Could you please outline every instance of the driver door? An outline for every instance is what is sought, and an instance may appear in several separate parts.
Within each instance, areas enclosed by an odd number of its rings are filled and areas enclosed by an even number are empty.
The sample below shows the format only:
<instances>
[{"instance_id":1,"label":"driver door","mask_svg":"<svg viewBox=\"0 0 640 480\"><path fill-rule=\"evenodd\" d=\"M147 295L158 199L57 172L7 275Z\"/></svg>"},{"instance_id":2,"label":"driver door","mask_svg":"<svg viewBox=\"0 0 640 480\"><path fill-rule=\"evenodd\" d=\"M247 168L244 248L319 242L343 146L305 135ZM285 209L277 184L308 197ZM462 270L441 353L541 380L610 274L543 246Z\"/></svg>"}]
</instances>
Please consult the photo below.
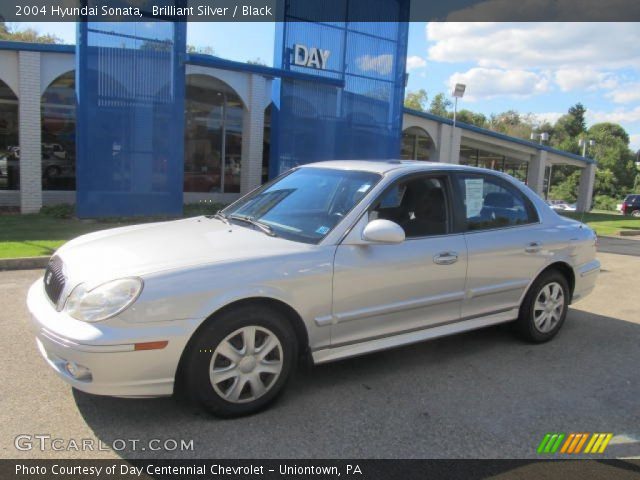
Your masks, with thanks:
<instances>
[{"instance_id":1,"label":"driver door","mask_svg":"<svg viewBox=\"0 0 640 480\"><path fill-rule=\"evenodd\" d=\"M453 233L450 180L446 174L414 174L397 181L376 200L352 233L360 234L367 222L379 218L390 219L404 228L406 236L405 241L397 244L347 244L349 240L338 246L334 260L332 347L430 327L460 319L466 276L467 253L464 235Z\"/></svg>"}]
</instances>

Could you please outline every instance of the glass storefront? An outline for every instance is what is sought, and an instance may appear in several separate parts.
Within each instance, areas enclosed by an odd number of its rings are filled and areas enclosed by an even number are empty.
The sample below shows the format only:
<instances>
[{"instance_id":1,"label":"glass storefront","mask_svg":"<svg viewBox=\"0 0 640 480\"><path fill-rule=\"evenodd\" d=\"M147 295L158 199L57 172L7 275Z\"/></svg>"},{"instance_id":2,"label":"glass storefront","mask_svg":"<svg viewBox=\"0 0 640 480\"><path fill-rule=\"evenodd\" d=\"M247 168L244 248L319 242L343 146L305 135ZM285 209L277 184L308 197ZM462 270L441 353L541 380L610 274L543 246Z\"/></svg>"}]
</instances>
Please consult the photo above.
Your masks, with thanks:
<instances>
[{"instance_id":1,"label":"glass storefront","mask_svg":"<svg viewBox=\"0 0 640 480\"><path fill-rule=\"evenodd\" d=\"M20 186L19 173L19 161L20 157L19 140L18 105L18 99L6 83L0 80L0 190L19 190Z\"/></svg>"},{"instance_id":2,"label":"glass storefront","mask_svg":"<svg viewBox=\"0 0 640 480\"><path fill-rule=\"evenodd\" d=\"M76 146L75 142L76 124L75 77L75 72L71 71L60 76L48 86L41 98L41 110L42 128L41 132L42 150L42 190L75 190L75 164Z\"/></svg>"},{"instance_id":3,"label":"glass storefront","mask_svg":"<svg viewBox=\"0 0 640 480\"><path fill-rule=\"evenodd\" d=\"M400 156L403 160L429 160L429 159L433 150L434 144L429 134L419 127L410 127L402 132L402 142Z\"/></svg>"},{"instance_id":4,"label":"glass storefront","mask_svg":"<svg viewBox=\"0 0 640 480\"><path fill-rule=\"evenodd\" d=\"M434 146L434 142L426 131L418 127L410 127L403 131L402 135L401 150L401 158L405 160L430 160Z\"/></svg>"},{"instance_id":5,"label":"glass storefront","mask_svg":"<svg viewBox=\"0 0 640 480\"><path fill-rule=\"evenodd\" d=\"M460 148L460 164L480 167L500 171L508 174L523 182L527 181L528 163L502 155L462 145Z\"/></svg>"},{"instance_id":6,"label":"glass storefront","mask_svg":"<svg viewBox=\"0 0 640 480\"><path fill-rule=\"evenodd\" d=\"M187 76L186 82L184 186L184 192L213 192L240 193L243 105L240 98L231 87L221 81L206 75L195 74Z\"/></svg>"}]
</instances>

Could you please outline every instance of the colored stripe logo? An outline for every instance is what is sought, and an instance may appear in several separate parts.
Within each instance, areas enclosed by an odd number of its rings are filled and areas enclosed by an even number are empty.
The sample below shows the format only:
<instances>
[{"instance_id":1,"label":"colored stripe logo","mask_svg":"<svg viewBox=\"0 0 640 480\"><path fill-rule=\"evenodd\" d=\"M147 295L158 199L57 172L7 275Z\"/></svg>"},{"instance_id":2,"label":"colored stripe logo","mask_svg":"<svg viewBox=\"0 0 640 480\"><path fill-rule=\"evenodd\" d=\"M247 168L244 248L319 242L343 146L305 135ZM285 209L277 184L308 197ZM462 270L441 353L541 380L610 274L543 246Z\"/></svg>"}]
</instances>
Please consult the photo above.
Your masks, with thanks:
<instances>
[{"instance_id":1,"label":"colored stripe logo","mask_svg":"<svg viewBox=\"0 0 640 480\"><path fill-rule=\"evenodd\" d=\"M572 433L568 434L562 433L547 433L543 438L538 447L537 454L554 454L558 453L565 454L577 454L581 453L588 454L600 454L604 452L613 436L613 433Z\"/></svg>"}]
</instances>

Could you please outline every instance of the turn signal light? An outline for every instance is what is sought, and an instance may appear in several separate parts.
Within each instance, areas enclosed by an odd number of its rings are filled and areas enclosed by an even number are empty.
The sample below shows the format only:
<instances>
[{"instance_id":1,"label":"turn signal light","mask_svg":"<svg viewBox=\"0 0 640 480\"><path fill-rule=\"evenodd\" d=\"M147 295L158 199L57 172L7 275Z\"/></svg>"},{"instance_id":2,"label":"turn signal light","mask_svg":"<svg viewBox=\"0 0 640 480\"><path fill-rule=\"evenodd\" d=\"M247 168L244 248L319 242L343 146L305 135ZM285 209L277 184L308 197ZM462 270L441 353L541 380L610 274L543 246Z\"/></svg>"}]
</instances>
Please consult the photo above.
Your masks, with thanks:
<instances>
[{"instance_id":1,"label":"turn signal light","mask_svg":"<svg viewBox=\"0 0 640 480\"><path fill-rule=\"evenodd\" d=\"M168 343L168 341L158 341L154 342L138 343L134 344L134 350L136 351L145 350L149 350L162 349L166 347Z\"/></svg>"}]
</instances>

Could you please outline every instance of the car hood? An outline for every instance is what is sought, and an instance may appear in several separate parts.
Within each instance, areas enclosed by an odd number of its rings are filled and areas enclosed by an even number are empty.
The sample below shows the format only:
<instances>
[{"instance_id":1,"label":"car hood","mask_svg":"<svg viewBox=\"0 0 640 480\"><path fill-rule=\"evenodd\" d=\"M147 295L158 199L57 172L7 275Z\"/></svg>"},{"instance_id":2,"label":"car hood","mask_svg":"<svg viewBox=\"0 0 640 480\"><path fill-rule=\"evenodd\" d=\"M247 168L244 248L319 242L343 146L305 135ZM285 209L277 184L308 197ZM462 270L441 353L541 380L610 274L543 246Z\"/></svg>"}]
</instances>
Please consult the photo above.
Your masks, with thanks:
<instances>
[{"instance_id":1,"label":"car hood","mask_svg":"<svg viewBox=\"0 0 640 480\"><path fill-rule=\"evenodd\" d=\"M64 262L65 274L74 282L98 281L131 276L138 276L173 269L251 258L291 254L314 246L269 236L259 230L239 225L228 225L217 219L205 217L196 217L182 220L138 225L99 231L79 237L65 244L56 253Z\"/></svg>"}]
</instances>

